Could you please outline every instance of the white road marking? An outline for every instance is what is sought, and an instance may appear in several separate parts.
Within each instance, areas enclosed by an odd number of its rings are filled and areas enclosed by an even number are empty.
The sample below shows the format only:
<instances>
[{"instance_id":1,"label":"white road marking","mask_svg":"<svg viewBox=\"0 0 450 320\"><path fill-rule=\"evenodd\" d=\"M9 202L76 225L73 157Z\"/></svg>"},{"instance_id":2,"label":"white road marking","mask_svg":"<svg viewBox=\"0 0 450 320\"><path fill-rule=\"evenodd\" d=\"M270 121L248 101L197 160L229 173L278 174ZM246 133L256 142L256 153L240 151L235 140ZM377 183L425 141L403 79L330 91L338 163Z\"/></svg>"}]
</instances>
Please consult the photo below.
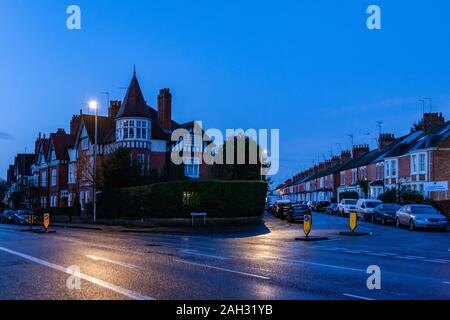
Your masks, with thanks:
<instances>
[{"instance_id":1,"label":"white road marking","mask_svg":"<svg viewBox=\"0 0 450 320\"><path fill-rule=\"evenodd\" d=\"M285 258L279 258L267 256L263 256L262 258L265 258L274 260L278 260L290 263L299 264L303 264L317 266L329 268L339 269L343 270L361 272L365 272L365 270L361 269L347 267L334 265L319 263L312 262L301 260Z\"/></svg>"},{"instance_id":2,"label":"white road marking","mask_svg":"<svg viewBox=\"0 0 450 320\"><path fill-rule=\"evenodd\" d=\"M364 300L376 300L371 298L361 296L355 295L344 293L343 295L348 297Z\"/></svg>"},{"instance_id":3,"label":"white road marking","mask_svg":"<svg viewBox=\"0 0 450 320\"><path fill-rule=\"evenodd\" d=\"M177 248L178 251L182 253L187 254L199 256L211 258L221 260L228 260L229 258L221 256L206 254L198 252L195 250L189 249Z\"/></svg>"},{"instance_id":4,"label":"white road marking","mask_svg":"<svg viewBox=\"0 0 450 320\"><path fill-rule=\"evenodd\" d=\"M97 256L91 255L86 255L86 257L92 260L97 261L101 261L106 262L117 265L133 269L141 269L141 267L135 265L117 261Z\"/></svg>"},{"instance_id":5,"label":"white road marking","mask_svg":"<svg viewBox=\"0 0 450 320\"><path fill-rule=\"evenodd\" d=\"M105 281L81 273L77 275L79 278L92 283L108 289L133 299L140 300L155 300L152 298L138 293L131 290L125 289ZM2 247L0 247L0 251L2 251L22 258L40 265L45 266L58 271L71 275L74 273L69 269L59 265L34 257L18 252Z\"/></svg>"},{"instance_id":6,"label":"white road marking","mask_svg":"<svg viewBox=\"0 0 450 320\"><path fill-rule=\"evenodd\" d=\"M443 281L444 284L446 284L450 285L450 282L447 281Z\"/></svg>"},{"instance_id":7,"label":"white road marking","mask_svg":"<svg viewBox=\"0 0 450 320\"><path fill-rule=\"evenodd\" d=\"M447 262L441 260L435 259L436 260L428 259L423 260L427 262L437 263L446 264Z\"/></svg>"},{"instance_id":8,"label":"white road marking","mask_svg":"<svg viewBox=\"0 0 450 320\"><path fill-rule=\"evenodd\" d=\"M425 259L425 257L409 256L396 256L396 258L401 259L413 260L416 259Z\"/></svg>"},{"instance_id":9,"label":"white road marking","mask_svg":"<svg viewBox=\"0 0 450 320\"><path fill-rule=\"evenodd\" d=\"M368 255L377 256L383 257L387 257L388 255L380 253L368 253Z\"/></svg>"},{"instance_id":10,"label":"white road marking","mask_svg":"<svg viewBox=\"0 0 450 320\"><path fill-rule=\"evenodd\" d=\"M181 263L188 264L201 267L213 269L228 272L243 275L258 278L268 280L270 280L270 278L268 277L258 275L244 272L242 272L230 269L213 266L205 264L197 263L184 260L175 259L174 261Z\"/></svg>"},{"instance_id":11,"label":"white road marking","mask_svg":"<svg viewBox=\"0 0 450 320\"><path fill-rule=\"evenodd\" d=\"M381 252L379 253L387 256L396 256L399 254L395 253L389 253L385 252Z\"/></svg>"}]
</instances>

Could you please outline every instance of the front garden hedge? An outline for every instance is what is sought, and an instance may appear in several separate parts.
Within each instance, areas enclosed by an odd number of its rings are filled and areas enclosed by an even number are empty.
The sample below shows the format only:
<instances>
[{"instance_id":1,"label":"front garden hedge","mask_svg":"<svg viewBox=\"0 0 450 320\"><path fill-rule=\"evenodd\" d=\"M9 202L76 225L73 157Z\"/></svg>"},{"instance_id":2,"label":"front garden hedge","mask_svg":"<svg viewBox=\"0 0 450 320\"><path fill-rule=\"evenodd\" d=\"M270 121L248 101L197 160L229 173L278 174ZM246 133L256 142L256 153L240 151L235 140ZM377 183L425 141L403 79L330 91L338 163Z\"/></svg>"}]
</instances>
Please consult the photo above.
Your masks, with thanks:
<instances>
[{"instance_id":1,"label":"front garden hedge","mask_svg":"<svg viewBox=\"0 0 450 320\"><path fill-rule=\"evenodd\" d=\"M263 215L267 188L267 183L263 181L229 181L207 180L196 180L192 181L178 181L154 184L145 186L111 190L107 193L102 194L99 200L99 218L190 218L191 212L206 212L210 218L253 217Z\"/></svg>"}]
</instances>

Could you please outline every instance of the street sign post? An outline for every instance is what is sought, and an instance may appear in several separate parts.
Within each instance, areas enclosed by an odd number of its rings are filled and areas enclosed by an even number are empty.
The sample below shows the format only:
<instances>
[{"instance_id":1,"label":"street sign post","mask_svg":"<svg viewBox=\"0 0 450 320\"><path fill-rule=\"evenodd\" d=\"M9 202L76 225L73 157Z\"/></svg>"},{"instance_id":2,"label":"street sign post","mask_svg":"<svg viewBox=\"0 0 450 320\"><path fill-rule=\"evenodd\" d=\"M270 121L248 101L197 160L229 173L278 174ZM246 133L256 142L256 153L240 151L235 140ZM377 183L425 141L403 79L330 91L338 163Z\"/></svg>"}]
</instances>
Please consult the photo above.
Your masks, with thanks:
<instances>
[{"instance_id":1,"label":"street sign post","mask_svg":"<svg viewBox=\"0 0 450 320\"><path fill-rule=\"evenodd\" d=\"M45 213L43 216L43 223L46 233L48 230L48 228L50 224L50 215L49 213Z\"/></svg>"},{"instance_id":2,"label":"street sign post","mask_svg":"<svg viewBox=\"0 0 450 320\"><path fill-rule=\"evenodd\" d=\"M357 214L356 212L350 212L349 225L352 232L356 232L355 231L357 227L357 223L358 219Z\"/></svg>"},{"instance_id":3,"label":"street sign post","mask_svg":"<svg viewBox=\"0 0 450 320\"><path fill-rule=\"evenodd\" d=\"M304 232L306 237L308 237L311 231L312 225L312 215L308 214L306 215L304 215L304 221L303 226Z\"/></svg>"},{"instance_id":4,"label":"street sign post","mask_svg":"<svg viewBox=\"0 0 450 320\"><path fill-rule=\"evenodd\" d=\"M33 229L34 219L34 214L30 214L29 219L28 223L29 221L30 231L34 230Z\"/></svg>"}]
</instances>

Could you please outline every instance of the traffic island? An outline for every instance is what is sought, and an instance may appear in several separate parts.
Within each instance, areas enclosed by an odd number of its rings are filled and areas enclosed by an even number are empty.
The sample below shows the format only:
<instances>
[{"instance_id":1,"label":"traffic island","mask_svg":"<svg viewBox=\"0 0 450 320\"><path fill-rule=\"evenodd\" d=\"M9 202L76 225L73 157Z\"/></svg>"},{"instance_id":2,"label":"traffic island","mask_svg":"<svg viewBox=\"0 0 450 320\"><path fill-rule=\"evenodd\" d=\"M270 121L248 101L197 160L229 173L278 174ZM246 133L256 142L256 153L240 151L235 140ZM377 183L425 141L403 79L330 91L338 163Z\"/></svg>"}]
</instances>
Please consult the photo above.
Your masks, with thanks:
<instances>
[{"instance_id":1,"label":"traffic island","mask_svg":"<svg viewBox=\"0 0 450 320\"><path fill-rule=\"evenodd\" d=\"M295 238L295 241L312 242L321 241L325 241L330 239L328 237L316 236L303 236L305 237L301 237Z\"/></svg>"},{"instance_id":2,"label":"traffic island","mask_svg":"<svg viewBox=\"0 0 450 320\"><path fill-rule=\"evenodd\" d=\"M372 235L372 233L368 232L360 232L346 231L342 231L344 232L340 232L339 235L346 236L363 236Z\"/></svg>"}]
</instances>

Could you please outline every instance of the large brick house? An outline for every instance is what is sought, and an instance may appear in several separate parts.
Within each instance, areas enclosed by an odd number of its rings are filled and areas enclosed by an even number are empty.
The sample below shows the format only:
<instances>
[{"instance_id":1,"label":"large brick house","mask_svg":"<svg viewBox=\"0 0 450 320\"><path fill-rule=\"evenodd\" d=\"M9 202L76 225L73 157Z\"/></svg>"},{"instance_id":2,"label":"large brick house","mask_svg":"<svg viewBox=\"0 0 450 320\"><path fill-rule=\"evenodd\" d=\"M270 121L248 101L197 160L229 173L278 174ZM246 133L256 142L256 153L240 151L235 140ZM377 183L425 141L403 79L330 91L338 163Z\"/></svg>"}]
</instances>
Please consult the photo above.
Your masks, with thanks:
<instances>
[{"instance_id":1,"label":"large brick house","mask_svg":"<svg viewBox=\"0 0 450 320\"><path fill-rule=\"evenodd\" d=\"M107 115L99 115L97 119L97 167L101 168L101 163L105 155L120 147L129 149L132 161L139 164L142 174L162 175L170 159L169 153L175 145L171 140L172 132L177 129L183 129L190 134L182 139L182 149L189 152L193 155L184 164L185 176L194 179L209 177L209 168L196 155L201 155L206 146L203 140L194 135L195 121L179 124L172 119L172 94L168 88L160 90L157 100L157 109L150 107L146 102L135 71L123 101L111 101L109 106ZM65 129L59 129L48 137L39 135L35 144L35 149L30 166L31 185L37 190L37 200L29 207L65 207L72 206L76 198L84 208L93 198L93 172L95 137L95 116L85 114L81 112L73 116L70 122L70 132L66 133Z\"/></svg>"},{"instance_id":2,"label":"large brick house","mask_svg":"<svg viewBox=\"0 0 450 320\"><path fill-rule=\"evenodd\" d=\"M360 197L376 198L388 189L394 188L398 189L405 188L417 191L427 198L437 200L448 199L448 192L428 192L425 187L428 182L443 181L450 181L450 122L445 122L444 117L438 113L425 113L422 122L422 130L418 130L396 139L393 134L381 134L378 140L378 148L370 151L368 145L354 146L352 151L343 151L340 156L336 156L299 174L288 180L278 190L280 194L294 201L306 201L339 200L339 193L347 191L353 191L358 193Z\"/></svg>"}]
</instances>

